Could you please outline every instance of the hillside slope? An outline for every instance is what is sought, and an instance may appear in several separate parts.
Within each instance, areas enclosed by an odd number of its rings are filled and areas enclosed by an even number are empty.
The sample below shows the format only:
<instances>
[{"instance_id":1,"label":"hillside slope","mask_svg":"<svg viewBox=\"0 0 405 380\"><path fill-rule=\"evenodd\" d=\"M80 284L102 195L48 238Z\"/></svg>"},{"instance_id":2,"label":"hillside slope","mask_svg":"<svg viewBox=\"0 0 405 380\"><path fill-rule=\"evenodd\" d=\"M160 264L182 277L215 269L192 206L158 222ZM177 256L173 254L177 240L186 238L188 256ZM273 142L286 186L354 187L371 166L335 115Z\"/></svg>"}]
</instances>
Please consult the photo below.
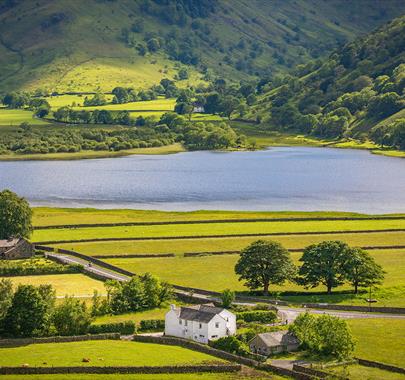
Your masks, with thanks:
<instances>
[{"instance_id":1,"label":"hillside slope","mask_svg":"<svg viewBox=\"0 0 405 380\"><path fill-rule=\"evenodd\" d=\"M369 139L379 144L405 150L404 88L405 84L405 16L402 16L366 36L347 44L334 52L326 59L318 63L312 63L296 69L295 76L285 76L281 83L270 85L265 88L257 103L249 110L249 117L262 123L263 127L284 131L312 134L321 138L336 139L356 138L363 141Z\"/></svg>"},{"instance_id":2,"label":"hillside slope","mask_svg":"<svg viewBox=\"0 0 405 380\"><path fill-rule=\"evenodd\" d=\"M343 0L277 0L271 1L255 0L141 0L36 0L5 0L0 3L0 90L45 88L52 91L109 91L117 85L128 85L145 88L165 77L174 78L182 64L189 66L190 76L188 83L196 85L202 78L199 72L204 72L208 77L217 74L236 80L284 72L295 65L323 55L332 48L370 30L405 11L405 3L394 0L380 2L368 0L356 0L348 8Z\"/></svg>"}]
</instances>

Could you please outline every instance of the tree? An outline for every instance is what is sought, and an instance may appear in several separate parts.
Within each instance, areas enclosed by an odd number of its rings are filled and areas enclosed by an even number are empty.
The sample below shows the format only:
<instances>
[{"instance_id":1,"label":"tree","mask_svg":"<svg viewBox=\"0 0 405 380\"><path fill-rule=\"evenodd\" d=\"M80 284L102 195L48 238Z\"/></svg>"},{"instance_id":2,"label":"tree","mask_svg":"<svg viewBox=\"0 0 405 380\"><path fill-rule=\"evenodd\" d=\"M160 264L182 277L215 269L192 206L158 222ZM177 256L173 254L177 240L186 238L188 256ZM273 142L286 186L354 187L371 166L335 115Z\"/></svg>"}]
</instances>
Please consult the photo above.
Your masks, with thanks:
<instances>
[{"instance_id":1,"label":"tree","mask_svg":"<svg viewBox=\"0 0 405 380\"><path fill-rule=\"evenodd\" d=\"M327 315L323 315L319 317L314 316L308 313L303 313L298 316L294 322L289 328L289 331L295 335L300 342L301 347L315 354L319 354L327 356L333 356L341 360L350 358L354 348L354 344L352 336L345 321L334 316Z\"/></svg>"},{"instance_id":2,"label":"tree","mask_svg":"<svg viewBox=\"0 0 405 380\"><path fill-rule=\"evenodd\" d=\"M235 271L239 276L239 280L246 280L247 286L252 289L256 289L262 286L264 294L268 294L268 289L270 284L281 285L287 280L291 280L295 273L295 267L288 252L279 242L258 240L250 245L242 251L239 259L235 267Z\"/></svg>"},{"instance_id":3,"label":"tree","mask_svg":"<svg viewBox=\"0 0 405 380\"><path fill-rule=\"evenodd\" d=\"M349 254L349 248L346 243L339 241L325 241L318 244L310 245L304 249L303 255L299 260L304 263L299 270L299 277L298 282L308 287L315 287L321 284L326 285L328 294L331 294L332 288L343 284L345 277L345 272L344 268Z\"/></svg>"},{"instance_id":4,"label":"tree","mask_svg":"<svg viewBox=\"0 0 405 380\"><path fill-rule=\"evenodd\" d=\"M2 323L6 315L8 310L12 303L13 296L13 292L12 283L9 279L1 279L0 282L0 329L1 331Z\"/></svg>"},{"instance_id":5,"label":"tree","mask_svg":"<svg viewBox=\"0 0 405 380\"><path fill-rule=\"evenodd\" d=\"M225 289L221 294L220 299L221 297L222 305L225 308L230 308L235 299L235 292L234 292L229 289Z\"/></svg>"},{"instance_id":6,"label":"tree","mask_svg":"<svg viewBox=\"0 0 405 380\"><path fill-rule=\"evenodd\" d=\"M220 111L222 115L228 117L229 121L230 120L232 112L236 110L240 103L239 99L233 96L227 96L221 100L220 105Z\"/></svg>"},{"instance_id":7,"label":"tree","mask_svg":"<svg viewBox=\"0 0 405 380\"><path fill-rule=\"evenodd\" d=\"M92 317L86 306L85 302L79 300L72 297L65 297L64 301L60 304L56 306L52 316L52 321L59 335L75 335L86 334L92 321Z\"/></svg>"},{"instance_id":8,"label":"tree","mask_svg":"<svg viewBox=\"0 0 405 380\"><path fill-rule=\"evenodd\" d=\"M382 267L374 261L374 259L365 251L359 248L351 248L344 267L345 275L346 279L351 283L354 288L354 293L357 294L359 287L368 287L374 285L381 284L384 278L384 271Z\"/></svg>"},{"instance_id":9,"label":"tree","mask_svg":"<svg viewBox=\"0 0 405 380\"><path fill-rule=\"evenodd\" d=\"M49 329L50 325L49 320L50 315L49 302L41 294L40 287L36 287L31 285L19 285L13 297L11 305L8 310L4 322L4 330L11 335L17 337L41 336Z\"/></svg>"},{"instance_id":10,"label":"tree","mask_svg":"<svg viewBox=\"0 0 405 380\"><path fill-rule=\"evenodd\" d=\"M0 239L7 239L13 237L23 237L28 238L32 231L32 211L27 201L9 190L3 190L0 194Z\"/></svg>"}]
</instances>

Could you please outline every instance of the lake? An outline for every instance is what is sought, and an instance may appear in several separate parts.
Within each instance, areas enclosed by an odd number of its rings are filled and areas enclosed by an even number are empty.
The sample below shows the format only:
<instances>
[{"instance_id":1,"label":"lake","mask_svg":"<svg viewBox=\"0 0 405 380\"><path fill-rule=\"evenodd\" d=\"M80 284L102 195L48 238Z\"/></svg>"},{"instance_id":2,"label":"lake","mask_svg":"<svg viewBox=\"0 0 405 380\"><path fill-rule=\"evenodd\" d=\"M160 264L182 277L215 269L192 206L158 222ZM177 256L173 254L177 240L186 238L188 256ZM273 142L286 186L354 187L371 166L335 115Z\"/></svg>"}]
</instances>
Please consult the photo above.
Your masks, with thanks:
<instances>
[{"instance_id":1,"label":"lake","mask_svg":"<svg viewBox=\"0 0 405 380\"><path fill-rule=\"evenodd\" d=\"M405 212L405 159L376 156L367 151L329 148L294 147L278 147L262 151L248 152L190 152L171 155L141 156L131 156L119 158L70 161L28 161L0 162L0 189L8 188L27 198L32 205L74 207L120 208L176 210L216 209L239 210L333 210L373 213Z\"/></svg>"}]
</instances>

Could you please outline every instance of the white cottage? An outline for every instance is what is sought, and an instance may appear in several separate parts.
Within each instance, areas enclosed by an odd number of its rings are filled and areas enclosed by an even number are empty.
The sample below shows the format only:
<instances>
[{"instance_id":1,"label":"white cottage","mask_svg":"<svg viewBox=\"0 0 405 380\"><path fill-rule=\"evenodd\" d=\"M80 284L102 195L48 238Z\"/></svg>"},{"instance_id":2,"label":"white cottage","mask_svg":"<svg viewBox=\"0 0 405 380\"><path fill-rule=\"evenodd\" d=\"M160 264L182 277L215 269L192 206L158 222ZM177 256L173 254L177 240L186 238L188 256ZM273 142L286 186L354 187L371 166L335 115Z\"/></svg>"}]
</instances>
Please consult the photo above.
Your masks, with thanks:
<instances>
[{"instance_id":1,"label":"white cottage","mask_svg":"<svg viewBox=\"0 0 405 380\"><path fill-rule=\"evenodd\" d=\"M165 335L184 338L207 344L209 340L214 340L223 337L236 334L236 316L232 313L224 308L216 307L212 304L205 304L203 305L191 306L178 308L174 305L171 305L171 309L166 313L165 320Z\"/></svg>"}]
</instances>

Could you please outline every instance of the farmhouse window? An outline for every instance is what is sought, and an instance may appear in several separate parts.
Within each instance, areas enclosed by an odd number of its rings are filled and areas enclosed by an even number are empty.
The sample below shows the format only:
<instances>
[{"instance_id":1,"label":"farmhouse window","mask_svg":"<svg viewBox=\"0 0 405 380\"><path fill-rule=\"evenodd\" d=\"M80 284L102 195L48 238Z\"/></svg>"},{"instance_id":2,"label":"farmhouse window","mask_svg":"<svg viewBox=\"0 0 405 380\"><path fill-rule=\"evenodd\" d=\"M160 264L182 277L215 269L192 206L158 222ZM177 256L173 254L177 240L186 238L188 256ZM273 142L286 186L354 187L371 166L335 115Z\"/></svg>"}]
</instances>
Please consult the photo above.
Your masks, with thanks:
<instances>
[{"instance_id":1,"label":"farmhouse window","mask_svg":"<svg viewBox=\"0 0 405 380\"><path fill-rule=\"evenodd\" d=\"M219 328L219 322L216 322L215 324L215 328Z\"/></svg>"},{"instance_id":2,"label":"farmhouse window","mask_svg":"<svg viewBox=\"0 0 405 380\"><path fill-rule=\"evenodd\" d=\"M202 329L202 325L203 324L199 323L199 329Z\"/></svg>"},{"instance_id":3,"label":"farmhouse window","mask_svg":"<svg viewBox=\"0 0 405 380\"><path fill-rule=\"evenodd\" d=\"M179 324L182 325L182 321L183 320L179 319Z\"/></svg>"}]
</instances>

